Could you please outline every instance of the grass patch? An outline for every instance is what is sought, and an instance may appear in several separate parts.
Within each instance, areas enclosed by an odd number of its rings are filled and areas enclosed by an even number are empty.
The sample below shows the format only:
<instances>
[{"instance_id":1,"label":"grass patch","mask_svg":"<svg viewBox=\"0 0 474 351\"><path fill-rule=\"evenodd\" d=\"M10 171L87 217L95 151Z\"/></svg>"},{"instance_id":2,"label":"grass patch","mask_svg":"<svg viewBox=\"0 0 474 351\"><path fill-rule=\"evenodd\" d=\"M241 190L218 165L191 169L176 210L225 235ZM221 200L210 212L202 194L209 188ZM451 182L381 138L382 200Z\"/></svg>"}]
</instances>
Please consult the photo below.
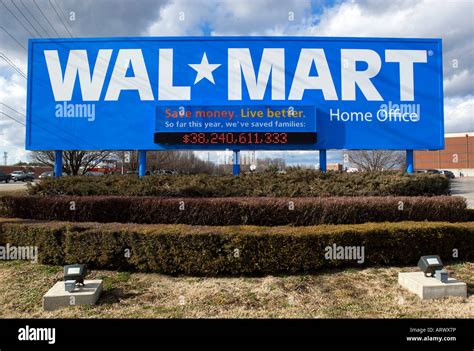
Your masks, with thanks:
<instances>
[{"instance_id":1,"label":"grass patch","mask_svg":"<svg viewBox=\"0 0 474 351\"><path fill-rule=\"evenodd\" d=\"M327 270L315 275L215 278L173 277L158 274L128 273L112 271L90 271L89 278L103 278L106 284L98 305L68 308L50 312L43 312L41 303L43 294L57 281L62 279L62 273L60 269L22 261L14 262L1 261L0 266L0 318L216 318L382 318L474 318L474 297L472 288L466 299L452 297L434 300L422 300L399 286L397 282L397 274L401 271L416 271L417 267L384 267L344 270ZM474 286L474 263L449 263L446 268L452 276Z\"/></svg>"}]
</instances>

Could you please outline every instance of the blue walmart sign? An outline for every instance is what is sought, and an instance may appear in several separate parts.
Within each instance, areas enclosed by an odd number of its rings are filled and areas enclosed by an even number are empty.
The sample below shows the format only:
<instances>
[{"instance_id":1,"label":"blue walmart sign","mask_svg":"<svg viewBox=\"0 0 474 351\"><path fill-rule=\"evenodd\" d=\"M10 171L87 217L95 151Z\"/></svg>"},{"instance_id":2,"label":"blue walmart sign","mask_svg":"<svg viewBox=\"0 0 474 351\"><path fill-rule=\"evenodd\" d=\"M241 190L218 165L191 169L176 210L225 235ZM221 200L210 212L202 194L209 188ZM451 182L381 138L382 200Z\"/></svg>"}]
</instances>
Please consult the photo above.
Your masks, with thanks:
<instances>
[{"instance_id":1,"label":"blue walmart sign","mask_svg":"<svg viewBox=\"0 0 474 351\"><path fill-rule=\"evenodd\" d=\"M157 150L171 148L214 149L438 149L444 148L441 39L397 39L286 37L160 37L146 38L34 39L29 42L29 69L26 148L30 150L104 149L109 150Z\"/></svg>"}]
</instances>

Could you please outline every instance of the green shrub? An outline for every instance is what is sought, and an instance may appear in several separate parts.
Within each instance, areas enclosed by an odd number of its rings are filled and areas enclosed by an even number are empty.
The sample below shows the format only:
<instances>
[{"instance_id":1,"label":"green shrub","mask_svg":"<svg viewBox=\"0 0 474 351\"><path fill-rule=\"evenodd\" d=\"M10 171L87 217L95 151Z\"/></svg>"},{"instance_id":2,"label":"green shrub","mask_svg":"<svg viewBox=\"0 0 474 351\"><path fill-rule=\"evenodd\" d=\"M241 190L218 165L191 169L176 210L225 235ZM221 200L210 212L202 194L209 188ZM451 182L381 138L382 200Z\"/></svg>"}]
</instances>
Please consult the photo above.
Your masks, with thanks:
<instances>
[{"instance_id":1,"label":"green shrub","mask_svg":"<svg viewBox=\"0 0 474 351\"><path fill-rule=\"evenodd\" d=\"M8 230L0 230L0 245L4 245L8 243L23 246L38 246L39 258L39 263L57 265L62 263L64 259L64 236L67 231L67 228L64 224L58 223L51 224L47 226L39 225L10 225L6 222L0 222L0 226L8 226Z\"/></svg>"},{"instance_id":2,"label":"green shrub","mask_svg":"<svg viewBox=\"0 0 474 351\"><path fill-rule=\"evenodd\" d=\"M426 254L439 254L443 260L452 260L452 249L459 249L459 259L465 261L474 260L474 223L452 223L435 222L429 223L411 222L389 223L371 223L356 225L328 225L308 227L266 227L244 226L213 227L178 225L147 225L78 223L0 223L0 238L13 245L39 245L40 262L54 264L85 263L91 268L99 268L205 276L228 274L244 275L311 272L322 268L383 265L415 265L420 256ZM341 246L364 246L365 260L361 266L353 260L331 260L325 258L325 248L334 244Z\"/></svg>"},{"instance_id":3,"label":"green shrub","mask_svg":"<svg viewBox=\"0 0 474 351\"><path fill-rule=\"evenodd\" d=\"M445 195L449 194L449 180L440 175L420 174L410 174L390 172L356 173L340 173L330 172L326 173L307 170L289 171L285 174L267 173L243 174L239 176L177 175L163 175L140 178L132 176L76 177L65 177L57 179L44 179L38 184L29 187L29 195L36 195L101 196L105 195L124 196L200 197L306 197L329 196L422 196Z\"/></svg>"},{"instance_id":4,"label":"green shrub","mask_svg":"<svg viewBox=\"0 0 474 351\"><path fill-rule=\"evenodd\" d=\"M456 222L468 220L465 198L443 196L437 197L341 197L299 198L165 198L153 197L116 197L106 196L102 197L38 196L5 196L0 199L0 212L3 216L44 220L54 220L88 222L111 222L157 224L230 225L262 225L266 226L289 225L302 226L324 224L350 224L370 222L398 221L443 221Z\"/></svg>"}]
</instances>

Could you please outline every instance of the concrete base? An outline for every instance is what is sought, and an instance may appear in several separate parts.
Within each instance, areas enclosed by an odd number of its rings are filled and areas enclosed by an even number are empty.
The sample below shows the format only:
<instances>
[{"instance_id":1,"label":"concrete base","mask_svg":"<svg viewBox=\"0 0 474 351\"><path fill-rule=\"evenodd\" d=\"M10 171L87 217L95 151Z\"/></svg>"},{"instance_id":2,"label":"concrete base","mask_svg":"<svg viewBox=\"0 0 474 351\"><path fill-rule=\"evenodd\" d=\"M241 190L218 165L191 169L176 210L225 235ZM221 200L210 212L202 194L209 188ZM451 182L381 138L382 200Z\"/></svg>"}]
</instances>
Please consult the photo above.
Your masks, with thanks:
<instances>
[{"instance_id":1,"label":"concrete base","mask_svg":"<svg viewBox=\"0 0 474 351\"><path fill-rule=\"evenodd\" d=\"M102 291L102 280L84 280L85 285L71 292L66 292L64 285L64 281L58 281L43 297L43 309L46 311L50 311L65 307L81 305L92 305L96 303Z\"/></svg>"},{"instance_id":2,"label":"concrete base","mask_svg":"<svg viewBox=\"0 0 474 351\"><path fill-rule=\"evenodd\" d=\"M447 296L457 296L467 298L467 287L466 283L461 282L449 277L448 282L444 283L432 277L425 277L424 272L407 272L405 273L399 273L398 281L401 286L416 294L422 299L426 299L439 298Z\"/></svg>"}]
</instances>

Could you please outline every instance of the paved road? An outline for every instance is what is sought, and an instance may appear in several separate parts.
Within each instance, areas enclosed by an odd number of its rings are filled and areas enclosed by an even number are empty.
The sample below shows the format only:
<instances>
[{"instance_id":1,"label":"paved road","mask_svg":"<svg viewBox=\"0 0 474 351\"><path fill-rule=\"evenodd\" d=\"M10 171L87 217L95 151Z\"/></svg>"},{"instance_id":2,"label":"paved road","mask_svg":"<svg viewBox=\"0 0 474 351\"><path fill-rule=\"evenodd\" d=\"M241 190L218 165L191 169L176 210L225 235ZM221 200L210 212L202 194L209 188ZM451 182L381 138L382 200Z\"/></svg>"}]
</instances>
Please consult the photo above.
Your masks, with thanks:
<instances>
[{"instance_id":1,"label":"paved road","mask_svg":"<svg viewBox=\"0 0 474 351\"><path fill-rule=\"evenodd\" d=\"M474 178L472 177L468 178L464 177L465 178L456 178L451 181L451 194L453 195L462 196L466 198L468 206L468 208L474 208Z\"/></svg>"},{"instance_id":2,"label":"paved road","mask_svg":"<svg viewBox=\"0 0 474 351\"><path fill-rule=\"evenodd\" d=\"M8 183L1 182L0 185L0 193L5 192L15 191L20 190L26 190L27 188L26 182L15 182L11 181Z\"/></svg>"}]
</instances>

